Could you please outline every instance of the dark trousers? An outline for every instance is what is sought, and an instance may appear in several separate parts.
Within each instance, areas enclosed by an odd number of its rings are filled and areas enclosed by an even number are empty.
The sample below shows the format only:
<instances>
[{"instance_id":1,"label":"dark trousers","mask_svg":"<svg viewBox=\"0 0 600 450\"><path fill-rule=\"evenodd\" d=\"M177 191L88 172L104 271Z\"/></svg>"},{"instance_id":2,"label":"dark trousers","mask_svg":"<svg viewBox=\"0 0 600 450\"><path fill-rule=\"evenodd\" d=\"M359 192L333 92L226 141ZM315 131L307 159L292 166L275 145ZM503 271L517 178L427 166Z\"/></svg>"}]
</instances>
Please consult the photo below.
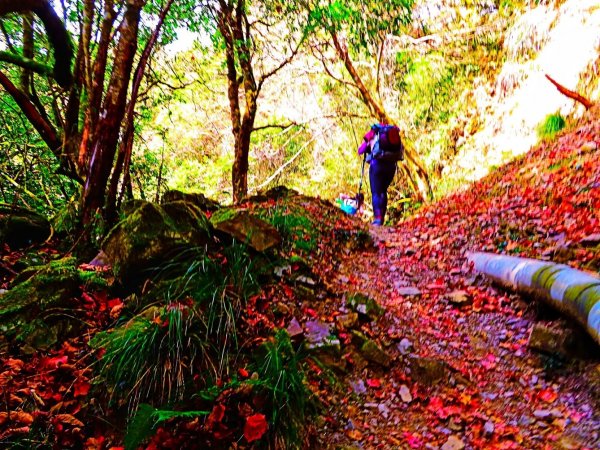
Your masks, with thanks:
<instances>
[{"instance_id":1,"label":"dark trousers","mask_svg":"<svg viewBox=\"0 0 600 450\"><path fill-rule=\"evenodd\" d=\"M383 221L385 217L387 206L387 191L392 181L396 171L396 163L387 161L378 160L374 160L370 162L369 175L372 197L374 215L375 219L380 219Z\"/></svg>"}]
</instances>

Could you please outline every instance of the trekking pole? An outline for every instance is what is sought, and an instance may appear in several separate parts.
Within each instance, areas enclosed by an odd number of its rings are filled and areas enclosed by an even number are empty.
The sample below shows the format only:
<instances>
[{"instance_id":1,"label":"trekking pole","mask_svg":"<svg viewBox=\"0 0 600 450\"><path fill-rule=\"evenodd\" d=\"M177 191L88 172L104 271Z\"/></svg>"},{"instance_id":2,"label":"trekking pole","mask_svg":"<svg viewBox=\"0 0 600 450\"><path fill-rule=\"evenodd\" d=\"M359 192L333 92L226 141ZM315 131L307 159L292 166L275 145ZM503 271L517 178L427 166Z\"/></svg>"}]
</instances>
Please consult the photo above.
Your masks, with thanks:
<instances>
[{"instance_id":1,"label":"trekking pole","mask_svg":"<svg viewBox=\"0 0 600 450\"><path fill-rule=\"evenodd\" d=\"M364 200L364 196L361 192L364 178L364 171L366 160L366 152L365 154L364 152L363 157L361 172L361 176L359 186L358 193L356 197L358 205L357 209L359 209L362 204Z\"/></svg>"}]
</instances>

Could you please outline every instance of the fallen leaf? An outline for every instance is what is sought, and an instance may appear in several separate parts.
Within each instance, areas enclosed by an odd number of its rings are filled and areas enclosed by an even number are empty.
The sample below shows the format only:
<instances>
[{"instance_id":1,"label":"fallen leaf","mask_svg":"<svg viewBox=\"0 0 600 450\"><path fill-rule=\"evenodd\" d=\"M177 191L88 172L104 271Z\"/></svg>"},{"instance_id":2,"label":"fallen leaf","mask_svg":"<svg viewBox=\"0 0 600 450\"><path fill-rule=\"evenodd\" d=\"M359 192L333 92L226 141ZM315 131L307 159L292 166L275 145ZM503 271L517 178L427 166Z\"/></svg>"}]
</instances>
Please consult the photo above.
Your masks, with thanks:
<instances>
[{"instance_id":1,"label":"fallen leaf","mask_svg":"<svg viewBox=\"0 0 600 450\"><path fill-rule=\"evenodd\" d=\"M262 414L258 413L248 417L244 426L244 436L248 442L252 442L261 438L267 432L268 426L265 416Z\"/></svg>"}]
</instances>

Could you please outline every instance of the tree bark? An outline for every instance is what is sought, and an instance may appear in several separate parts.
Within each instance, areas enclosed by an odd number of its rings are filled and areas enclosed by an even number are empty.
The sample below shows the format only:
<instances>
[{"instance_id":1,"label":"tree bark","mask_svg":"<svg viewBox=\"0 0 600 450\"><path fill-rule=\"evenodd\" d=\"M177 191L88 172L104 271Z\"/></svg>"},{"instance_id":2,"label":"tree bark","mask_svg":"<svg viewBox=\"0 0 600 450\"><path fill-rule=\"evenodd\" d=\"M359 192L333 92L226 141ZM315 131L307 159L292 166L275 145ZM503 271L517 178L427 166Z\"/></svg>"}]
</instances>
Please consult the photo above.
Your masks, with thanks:
<instances>
[{"instance_id":1,"label":"tree bark","mask_svg":"<svg viewBox=\"0 0 600 450\"><path fill-rule=\"evenodd\" d=\"M245 2L240 0L235 4L235 8L224 1L219 0L220 8L218 12L218 26L225 42L228 85L228 95L230 106L230 113L232 124L232 133L234 137L234 162L232 168L233 203L238 204L244 199L248 191L248 184L247 180L249 165L249 152L251 135L254 125L257 109L257 100L259 89L256 82L252 65L252 57L248 42L250 38L250 32L245 10ZM236 60L239 64L245 100L244 111L242 115L240 103L240 84L237 71Z\"/></svg>"},{"instance_id":2,"label":"tree bark","mask_svg":"<svg viewBox=\"0 0 600 450\"><path fill-rule=\"evenodd\" d=\"M119 33L120 37L117 45L116 54L120 56L115 60L109 83L109 88L105 97L95 134L95 139L91 144L91 155L89 175L84 186L82 201L83 224L89 224L97 212L104 214L103 208L108 179L109 179L119 138L121 124L124 116L128 90L134 58L137 48L137 39L141 10L146 0L128 0L123 20L119 27Z\"/></svg>"},{"instance_id":3,"label":"tree bark","mask_svg":"<svg viewBox=\"0 0 600 450\"><path fill-rule=\"evenodd\" d=\"M175 0L168 0L160 14L156 25L150 38L146 44L136 68L133 79L129 101L126 112L125 125L120 146L112 176L106 201L106 214L109 221L112 221L116 214L117 201L116 200L119 182L122 173L124 173L124 182L129 176L129 170L133 145L134 135L134 120L135 106L139 95L139 91L150 56L161 32L164 21Z\"/></svg>"}]
</instances>

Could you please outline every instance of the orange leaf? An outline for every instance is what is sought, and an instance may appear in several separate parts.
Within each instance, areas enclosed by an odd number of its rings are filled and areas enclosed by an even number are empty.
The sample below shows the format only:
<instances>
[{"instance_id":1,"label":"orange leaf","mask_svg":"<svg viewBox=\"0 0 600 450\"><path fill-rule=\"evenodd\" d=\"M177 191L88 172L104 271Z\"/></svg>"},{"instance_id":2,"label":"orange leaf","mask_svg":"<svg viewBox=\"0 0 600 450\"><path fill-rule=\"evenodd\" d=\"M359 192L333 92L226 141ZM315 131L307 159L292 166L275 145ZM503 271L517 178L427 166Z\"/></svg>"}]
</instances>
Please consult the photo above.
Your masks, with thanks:
<instances>
[{"instance_id":1,"label":"orange leaf","mask_svg":"<svg viewBox=\"0 0 600 450\"><path fill-rule=\"evenodd\" d=\"M80 427L83 427L84 425L81 421L74 416L70 414L56 414L55 419L61 422L61 423Z\"/></svg>"}]
</instances>

